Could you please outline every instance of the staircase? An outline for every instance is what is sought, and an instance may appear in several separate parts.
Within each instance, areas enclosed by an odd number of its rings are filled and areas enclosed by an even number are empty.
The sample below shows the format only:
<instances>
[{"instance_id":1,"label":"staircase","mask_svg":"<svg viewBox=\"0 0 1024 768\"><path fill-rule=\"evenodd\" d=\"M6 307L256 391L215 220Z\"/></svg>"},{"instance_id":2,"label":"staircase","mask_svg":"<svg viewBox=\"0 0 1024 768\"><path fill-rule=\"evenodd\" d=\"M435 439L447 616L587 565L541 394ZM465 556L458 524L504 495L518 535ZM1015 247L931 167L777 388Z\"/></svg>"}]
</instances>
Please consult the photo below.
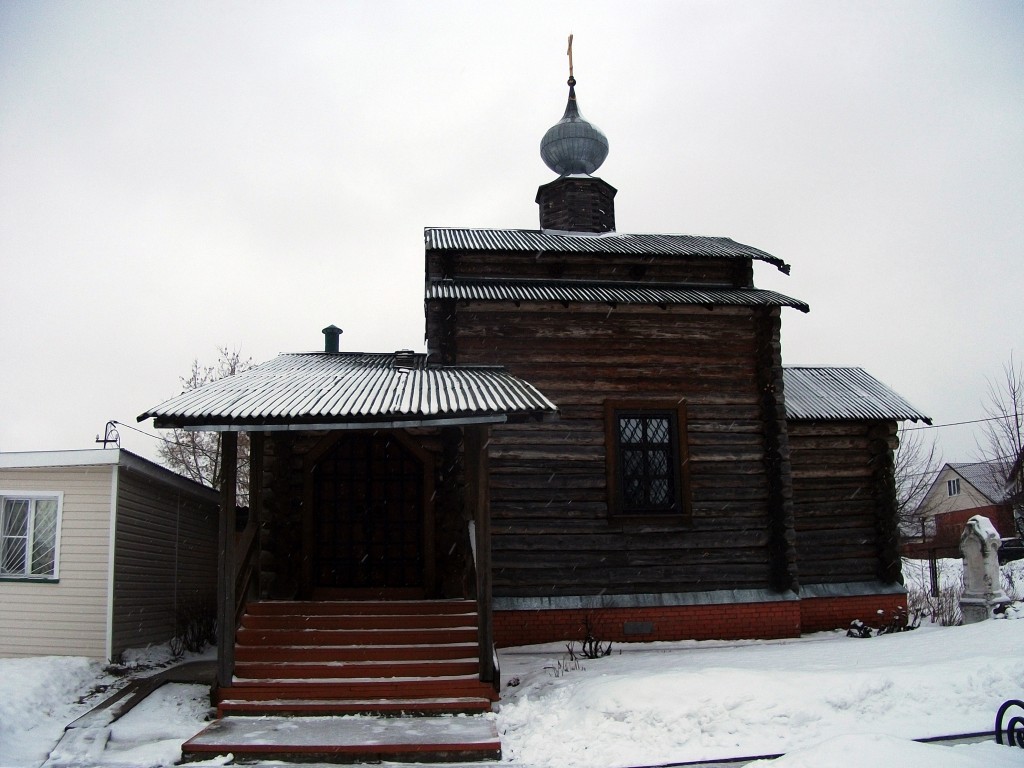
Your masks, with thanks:
<instances>
[{"instance_id":1,"label":"staircase","mask_svg":"<svg viewBox=\"0 0 1024 768\"><path fill-rule=\"evenodd\" d=\"M428 722L443 715L489 713L497 695L493 685L480 681L476 602L466 600L416 601L250 602L236 635L235 670L232 686L220 690L216 709L221 720L183 746L184 753L197 758L230 751L248 757L347 759L488 759L500 757L500 744L491 718L444 718L435 724ZM374 734L391 733L387 743L367 743L366 718L338 718L344 715L368 715L392 718L390 722L378 722ZM246 745L246 725L258 724L259 736ZM280 719L278 733L268 736ZM395 719L415 716L416 722Z\"/></svg>"}]
</instances>

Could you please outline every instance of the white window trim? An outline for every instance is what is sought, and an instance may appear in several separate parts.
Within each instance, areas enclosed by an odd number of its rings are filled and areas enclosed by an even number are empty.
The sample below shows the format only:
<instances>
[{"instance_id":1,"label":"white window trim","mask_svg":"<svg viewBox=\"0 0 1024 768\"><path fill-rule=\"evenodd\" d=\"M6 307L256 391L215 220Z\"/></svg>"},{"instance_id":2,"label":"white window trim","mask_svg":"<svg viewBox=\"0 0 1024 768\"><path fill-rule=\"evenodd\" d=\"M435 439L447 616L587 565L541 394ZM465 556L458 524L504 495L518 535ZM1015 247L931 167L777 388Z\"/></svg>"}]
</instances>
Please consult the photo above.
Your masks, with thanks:
<instances>
[{"instance_id":1,"label":"white window trim","mask_svg":"<svg viewBox=\"0 0 1024 768\"><path fill-rule=\"evenodd\" d=\"M57 499L57 512L56 527L54 539L54 568L52 574L41 575L21 574L23 575L0 574L0 581L17 581L50 582L58 581L60 576L60 555L64 491L45 491L14 489L0 489L0 507L6 498L35 499Z\"/></svg>"}]
</instances>

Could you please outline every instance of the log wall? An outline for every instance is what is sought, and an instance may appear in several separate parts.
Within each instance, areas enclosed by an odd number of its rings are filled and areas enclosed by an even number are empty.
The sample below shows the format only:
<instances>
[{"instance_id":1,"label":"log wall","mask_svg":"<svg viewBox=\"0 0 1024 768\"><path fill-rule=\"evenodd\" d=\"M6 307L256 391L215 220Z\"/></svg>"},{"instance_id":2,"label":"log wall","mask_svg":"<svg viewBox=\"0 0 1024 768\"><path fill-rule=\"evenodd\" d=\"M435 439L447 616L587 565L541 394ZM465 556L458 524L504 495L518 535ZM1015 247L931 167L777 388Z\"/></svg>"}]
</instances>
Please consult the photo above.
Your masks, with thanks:
<instances>
[{"instance_id":1,"label":"log wall","mask_svg":"<svg viewBox=\"0 0 1024 768\"><path fill-rule=\"evenodd\" d=\"M802 582L806 584L829 584L868 581L901 583L894 491L892 479L896 422L834 421L793 421L788 428L792 469L796 541Z\"/></svg>"},{"instance_id":2,"label":"log wall","mask_svg":"<svg viewBox=\"0 0 1024 768\"><path fill-rule=\"evenodd\" d=\"M677 256L647 254L617 255L576 253L518 252L499 252L493 253L427 250L426 255L426 274L428 279L462 278L569 279L576 280L663 283L682 283L694 285L715 285L733 287L753 287L753 268L749 259L701 258L684 259Z\"/></svg>"},{"instance_id":3,"label":"log wall","mask_svg":"<svg viewBox=\"0 0 1024 768\"><path fill-rule=\"evenodd\" d=\"M428 337L444 342L440 354L461 364L502 364L535 385L560 407L559 422L494 428L490 442L494 594L503 597L595 594L686 592L773 586L772 543L779 536L772 509L773 493L768 474L781 468L766 462L765 399L760 383L775 376L758 372L759 360L777 360L776 349L758 349L777 340L778 309L582 305L493 303L475 302L428 306ZM606 399L686 401L690 484L692 516L688 522L671 516L628 521L609 513L606 484L604 403Z\"/></svg>"}]
</instances>

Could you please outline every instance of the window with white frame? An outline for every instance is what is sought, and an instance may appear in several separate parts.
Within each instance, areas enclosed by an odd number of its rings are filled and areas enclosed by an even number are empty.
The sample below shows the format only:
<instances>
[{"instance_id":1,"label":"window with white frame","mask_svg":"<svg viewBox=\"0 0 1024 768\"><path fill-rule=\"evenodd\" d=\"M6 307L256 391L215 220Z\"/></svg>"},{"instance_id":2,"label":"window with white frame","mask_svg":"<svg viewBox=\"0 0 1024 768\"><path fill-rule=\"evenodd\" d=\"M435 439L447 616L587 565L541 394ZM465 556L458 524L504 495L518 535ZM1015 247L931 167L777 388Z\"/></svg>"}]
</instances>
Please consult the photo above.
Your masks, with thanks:
<instances>
[{"instance_id":1,"label":"window with white frame","mask_svg":"<svg viewBox=\"0 0 1024 768\"><path fill-rule=\"evenodd\" d=\"M958 478L947 480L947 495L951 497L960 494L960 479Z\"/></svg>"},{"instance_id":2,"label":"window with white frame","mask_svg":"<svg viewBox=\"0 0 1024 768\"><path fill-rule=\"evenodd\" d=\"M61 508L61 494L43 493L1 492L0 497L0 578L56 579L58 575L58 554Z\"/></svg>"}]
</instances>

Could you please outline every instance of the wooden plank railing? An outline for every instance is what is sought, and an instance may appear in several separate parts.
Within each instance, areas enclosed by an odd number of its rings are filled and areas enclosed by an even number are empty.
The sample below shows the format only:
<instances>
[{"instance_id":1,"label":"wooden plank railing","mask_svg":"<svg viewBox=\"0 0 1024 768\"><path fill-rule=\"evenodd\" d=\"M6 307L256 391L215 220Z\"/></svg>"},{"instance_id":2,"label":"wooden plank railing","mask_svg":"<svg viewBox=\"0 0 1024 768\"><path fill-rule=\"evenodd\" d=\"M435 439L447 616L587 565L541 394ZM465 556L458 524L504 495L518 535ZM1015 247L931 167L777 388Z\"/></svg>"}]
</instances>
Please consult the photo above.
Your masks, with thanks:
<instances>
[{"instance_id":1,"label":"wooden plank railing","mask_svg":"<svg viewBox=\"0 0 1024 768\"><path fill-rule=\"evenodd\" d=\"M237 557L235 579L235 610L234 619L236 628L240 625L247 603L255 597L258 571L258 545L257 526L251 517L244 530L235 535L235 550Z\"/></svg>"},{"instance_id":2,"label":"wooden plank railing","mask_svg":"<svg viewBox=\"0 0 1024 768\"><path fill-rule=\"evenodd\" d=\"M496 691L500 691L500 666L496 647L493 640L493 630L491 622L490 599L481 599L480 589L481 581L478 574L478 528L471 519L467 526L470 549L472 556L472 575L478 586L477 593L477 616L480 674L480 679L485 682L491 682Z\"/></svg>"}]
</instances>

